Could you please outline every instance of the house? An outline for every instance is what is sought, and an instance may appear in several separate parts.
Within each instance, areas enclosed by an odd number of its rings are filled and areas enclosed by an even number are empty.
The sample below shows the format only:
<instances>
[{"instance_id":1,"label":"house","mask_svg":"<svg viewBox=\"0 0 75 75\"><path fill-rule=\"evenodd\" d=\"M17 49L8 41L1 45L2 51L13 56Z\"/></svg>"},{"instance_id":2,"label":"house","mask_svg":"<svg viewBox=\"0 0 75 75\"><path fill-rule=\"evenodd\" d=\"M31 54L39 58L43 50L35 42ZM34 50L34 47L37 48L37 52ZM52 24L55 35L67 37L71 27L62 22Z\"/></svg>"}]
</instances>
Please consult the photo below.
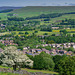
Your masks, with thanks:
<instances>
[{"instance_id":1,"label":"house","mask_svg":"<svg viewBox=\"0 0 75 75\"><path fill-rule=\"evenodd\" d=\"M51 44L51 47L56 47L56 45L55 44Z\"/></svg>"},{"instance_id":2,"label":"house","mask_svg":"<svg viewBox=\"0 0 75 75\"><path fill-rule=\"evenodd\" d=\"M60 50L56 50L56 51L58 54Z\"/></svg>"},{"instance_id":3,"label":"house","mask_svg":"<svg viewBox=\"0 0 75 75\"><path fill-rule=\"evenodd\" d=\"M29 48L25 47L24 46L23 50L27 50Z\"/></svg>"},{"instance_id":4,"label":"house","mask_svg":"<svg viewBox=\"0 0 75 75\"><path fill-rule=\"evenodd\" d=\"M44 48L42 48L42 51L46 51L46 49Z\"/></svg>"},{"instance_id":5,"label":"house","mask_svg":"<svg viewBox=\"0 0 75 75\"><path fill-rule=\"evenodd\" d=\"M52 27L52 29L59 29L59 27Z\"/></svg>"},{"instance_id":6,"label":"house","mask_svg":"<svg viewBox=\"0 0 75 75\"><path fill-rule=\"evenodd\" d=\"M40 49L36 49L36 53L40 53L39 54L43 51Z\"/></svg>"},{"instance_id":7,"label":"house","mask_svg":"<svg viewBox=\"0 0 75 75\"><path fill-rule=\"evenodd\" d=\"M41 45L36 45L36 48L40 46Z\"/></svg>"},{"instance_id":8,"label":"house","mask_svg":"<svg viewBox=\"0 0 75 75\"><path fill-rule=\"evenodd\" d=\"M62 44L56 44L56 47L59 48L60 48L60 45Z\"/></svg>"},{"instance_id":9,"label":"house","mask_svg":"<svg viewBox=\"0 0 75 75\"><path fill-rule=\"evenodd\" d=\"M45 53L50 54L50 52L51 51L48 50L44 51Z\"/></svg>"},{"instance_id":10,"label":"house","mask_svg":"<svg viewBox=\"0 0 75 75\"><path fill-rule=\"evenodd\" d=\"M56 50L55 49L51 49L50 52L50 54L57 54Z\"/></svg>"},{"instance_id":11,"label":"house","mask_svg":"<svg viewBox=\"0 0 75 75\"><path fill-rule=\"evenodd\" d=\"M64 50L60 50L59 52L60 54L64 54L68 52Z\"/></svg>"},{"instance_id":12,"label":"house","mask_svg":"<svg viewBox=\"0 0 75 75\"><path fill-rule=\"evenodd\" d=\"M5 28L6 26L7 25L1 24L0 23L0 27Z\"/></svg>"},{"instance_id":13,"label":"house","mask_svg":"<svg viewBox=\"0 0 75 75\"><path fill-rule=\"evenodd\" d=\"M42 51L46 53L50 54L50 51L43 48L42 47Z\"/></svg>"},{"instance_id":14,"label":"house","mask_svg":"<svg viewBox=\"0 0 75 75\"><path fill-rule=\"evenodd\" d=\"M67 55L72 55L73 53L74 52L70 51L65 54Z\"/></svg>"},{"instance_id":15,"label":"house","mask_svg":"<svg viewBox=\"0 0 75 75\"><path fill-rule=\"evenodd\" d=\"M73 45L74 50L75 49L75 45Z\"/></svg>"},{"instance_id":16,"label":"house","mask_svg":"<svg viewBox=\"0 0 75 75\"><path fill-rule=\"evenodd\" d=\"M32 53L36 53L36 49L30 49L29 51Z\"/></svg>"},{"instance_id":17,"label":"house","mask_svg":"<svg viewBox=\"0 0 75 75\"><path fill-rule=\"evenodd\" d=\"M50 46L51 46L51 44L47 44Z\"/></svg>"},{"instance_id":18,"label":"house","mask_svg":"<svg viewBox=\"0 0 75 75\"><path fill-rule=\"evenodd\" d=\"M2 44L6 45L4 46L12 45L16 45L17 47L17 44L13 43L13 40L2 40L2 42L1 40Z\"/></svg>"},{"instance_id":19,"label":"house","mask_svg":"<svg viewBox=\"0 0 75 75\"><path fill-rule=\"evenodd\" d=\"M60 36L60 34L56 34L55 36Z\"/></svg>"},{"instance_id":20,"label":"house","mask_svg":"<svg viewBox=\"0 0 75 75\"><path fill-rule=\"evenodd\" d=\"M32 55L33 57L33 54L31 53L27 53L28 55Z\"/></svg>"}]
</instances>

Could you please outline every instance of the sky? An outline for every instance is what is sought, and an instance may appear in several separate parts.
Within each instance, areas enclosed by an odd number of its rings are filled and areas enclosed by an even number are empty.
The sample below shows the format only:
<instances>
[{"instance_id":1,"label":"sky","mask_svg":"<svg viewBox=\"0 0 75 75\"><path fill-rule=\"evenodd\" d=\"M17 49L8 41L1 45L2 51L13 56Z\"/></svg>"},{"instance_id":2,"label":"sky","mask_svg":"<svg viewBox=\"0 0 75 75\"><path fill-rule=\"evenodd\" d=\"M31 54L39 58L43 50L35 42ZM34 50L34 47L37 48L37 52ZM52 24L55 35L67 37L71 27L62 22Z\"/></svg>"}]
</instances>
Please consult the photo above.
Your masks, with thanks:
<instances>
[{"instance_id":1,"label":"sky","mask_svg":"<svg viewBox=\"0 0 75 75\"><path fill-rule=\"evenodd\" d=\"M69 6L73 5L74 7L75 3L75 0L0 0L0 6L17 6L15 7L20 6L66 6L71 5Z\"/></svg>"}]
</instances>

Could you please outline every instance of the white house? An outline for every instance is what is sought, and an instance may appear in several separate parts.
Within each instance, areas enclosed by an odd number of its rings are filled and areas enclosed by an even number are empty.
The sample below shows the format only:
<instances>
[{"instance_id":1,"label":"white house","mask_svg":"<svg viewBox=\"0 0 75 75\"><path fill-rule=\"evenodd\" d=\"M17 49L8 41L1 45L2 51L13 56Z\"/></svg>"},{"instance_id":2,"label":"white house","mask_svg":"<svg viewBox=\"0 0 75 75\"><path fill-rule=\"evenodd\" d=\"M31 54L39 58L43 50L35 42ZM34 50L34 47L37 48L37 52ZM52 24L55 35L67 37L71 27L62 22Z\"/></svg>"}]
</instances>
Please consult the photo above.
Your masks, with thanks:
<instances>
[{"instance_id":1,"label":"white house","mask_svg":"<svg viewBox=\"0 0 75 75\"><path fill-rule=\"evenodd\" d=\"M73 45L74 50L75 49L75 45Z\"/></svg>"}]
</instances>

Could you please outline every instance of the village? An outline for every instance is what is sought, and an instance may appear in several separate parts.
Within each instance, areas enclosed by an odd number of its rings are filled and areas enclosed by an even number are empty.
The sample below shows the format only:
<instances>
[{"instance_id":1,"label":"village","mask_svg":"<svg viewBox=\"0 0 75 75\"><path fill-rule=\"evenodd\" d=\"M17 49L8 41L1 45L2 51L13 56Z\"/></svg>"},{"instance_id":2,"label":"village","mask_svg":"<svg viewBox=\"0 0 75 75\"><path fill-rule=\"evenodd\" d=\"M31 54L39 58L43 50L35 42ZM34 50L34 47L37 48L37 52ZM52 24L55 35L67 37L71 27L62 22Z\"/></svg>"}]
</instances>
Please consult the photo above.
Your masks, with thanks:
<instances>
[{"instance_id":1,"label":"village","mask_svg":"<svg viewBox=\"0 0 75 75\"><path fill-rule=\"evenodd\" d=\"M24 47L23 49L23 53L34 56L37 55L38 55L42 52L44 52L50 54L54 56L57 55L61 55L65 54L68 55L72 55L74 53L71 51L67 51L63 49L73 47L75 50L75 43L64 43L62 44L42 44L43 47L50 46L51 48L51 50L46 50L45 48L39 49L31 49L28 47ZM37 45L36 48L37 48L41 45ZM60 51L59 49L60 47Z\"/></svg>"},{"instance_id":2,"label":"village","mask_svg":"<svg viewBox=\"0 0 75 75\"><path fill-rule=\"evenodd\" d=\"M36 45L36 48L32 49L29 47L23 47L23 50L22 50L24 54L32 55L33 56L38 55L42 52L43 52L53 55L51 56L59 55L63 55L64 54L69 55L73 55L75 54L71 51L67 51L64 49L67 49L71 47L75 49L75 43L71 42L72 43L68 43L56 44L41 44L42 48L41 49L37 48L41 46L40 45ZM0 42L6 46L11 45L18 46L18 44L15 44L13 40L0 40ZM52 49L48 50L43 47L47 47L48 46ZM2 52L4 50L0 48L0 52ZM22 49L18 49L18 51L20 50Z\"/></svg>"},{"instance_id":3,"label":"village","mask_svg":"<svg viewBox=\"0 0 75 75\"><path fill-rule=\"evenodd\" d=\"M30 49L30 47L25 47L23 48L23 52L24 54L28 54L34 56L34 55L38 55L42 52L44 51L46 53L53 55L61 55L65 54L68 55L72 55L74 53L71 51L67 51L63 49L73 47L75 50L75 43L64 43L62 44L42 44L43 47L50 46L51 48L51 50L46 50L45 48L39 49L37 48L41 45L36 45L36 49ZM2 42L2 44L6 45L4 46L12 45L16 45L17 47L18 44L13 43L13 40L1 40L0 42ZM2 51L1 47L0 50L1 51ZM60 51L59 49L60 47ZM20 50L19 48L18 50Z\"/></svg>"}]
</instances>

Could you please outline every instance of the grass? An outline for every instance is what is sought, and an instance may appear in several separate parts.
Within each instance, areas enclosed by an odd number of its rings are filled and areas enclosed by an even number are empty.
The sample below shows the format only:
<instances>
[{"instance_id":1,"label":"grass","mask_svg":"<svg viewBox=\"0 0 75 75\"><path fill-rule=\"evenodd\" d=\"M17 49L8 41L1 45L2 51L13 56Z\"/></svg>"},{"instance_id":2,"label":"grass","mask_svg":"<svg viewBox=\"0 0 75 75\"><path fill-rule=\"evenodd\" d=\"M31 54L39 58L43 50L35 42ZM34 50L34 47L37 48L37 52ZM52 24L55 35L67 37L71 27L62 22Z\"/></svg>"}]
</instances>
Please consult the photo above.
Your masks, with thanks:
<instances>
[{"instance_id":1,"label":"grass","mask_svg":"<svg viewBox=\"0 0 75 75\"><path fill-rule=\"evenodd\" d=\"M71 12L75 12L75 6L55 6L57 7L53 6L43 6L45 7L41 6L27 6L29 7L25 7L20 9L16 9L9 13L11 13L17 14L18 17L23 17L24 18L28 17L37 16L42 14L46 14L57 13L64 13ZM40 25L45 25L43 24L48 25L54 23L58 24L55 22L59 20L64 20L66 18L71 19L75 19L75 14L67 14L65 15L64 15L60 17L52 18L50 21L50 23L47 23L41 22ZM6 20L7 19L7 15L8 13L0 13L0 18L1 16L2 20ZM39 20L39 19L38 18L38 20Z\"/></svg>"},{"instance_id":2,"label":"grass","mask_svg":"<svg viewBox=\"0 0 75 75\"><path fill-rule=\"evenodd\" d=\"M6 73L0 72L0 75L20 75L18 74L10 73Z\"/></svg>"},{"instance_id":3,"label":"grass","mask_svg":"<svg viewBox=\"0 0 75 75\"><path fill-rule=\"evenodd\" d=\"M11 13L17 14L18 17L25 17L23 18L28 17L37 16L42 14L46 14L57 13L64 13L71 12L75 12L75 6L27 6L29 7L25 7L20 9L16 9L9 13ZM3 21L4 18L4 21L7 17L7 15L8 13L0 13L0 17L1 17ZM60 19L64 18L63 19L65 18L63 17L68 17L68 15L63 15L65 16L62 16L62 18L57 18ZM71 15L70 16L70 17L75 18L75 16Z\"/></svg>"},{"instance_id":4,"label":"grass","mask_svg":"<svg viewBox=\"0 0 75 75\"><path fill-rule=\"evenodd\" d=\"M0 75L18 75L20 74L8 73L0 72ZM14 68L6 67L0 66L0 68L5 68L6 69L10 68L12 71L13 69Z\"/></svg>"},{"instance_id":5,"label":"grass","mask_svg":"<svg viewBox=\"0 0 75 75\"><path fill-rule=\"evenodd\" d=\"M0 13L1 20L6 20L7 18L7 13Z\"/></svg>"},{"instance_id":6,"label":"grass","mask_svg":"<svg viewBox=\"0 0 75 75\"><path fill-rule=\"evenodd\" d=\"M73 29L66 29L68 32L75 31L75 28L71 28Z\"/></svg>"},{"instance_id":7,"label":"grass","mask_svg":"<svg viewBox=\"0 0 75 75\"><path fill-rule=\"evenodd\" d=\"M48 33L48 35L57 34L59 34L59 32L55 30L55 32L53 31L54 32L42 31L37 31L39 32L34 34L38 35L36 36L41 35L45 35L43 34ZM26 33L24 32L28 32L29 34L29 35L35 32L33 31L35 30L31 31L12 31L12 33L15 32L16 34L14 35L24 35ZM19 32L20 32L24 33L24 34L19 34Z\"/></svg>"},{"instance_id":8,"label":"grass","mask_svg":"<svg viewBox=\"0 0 75 75\"><path fill-rule=\"evenodd\" d=\"M6 34L11 34L8 32L3 32L5 33L0 33L0 36L2 36Z\"/></svg>"},{"instance_id":9,"label":"grass","mask_svg":"<svg viewBox=\"0 0 75 75\"><path fill-rule=\"evenodd\" d=\"M43 70L37 70L31 69L23 68L21 69L29 72L39 72L51 74L57 74L59 73L51 71ZM18 74L6 73L2 73L1 71L0 75L18 75ZM8 67L6 67L0 66L0 68L5 68L6 69L10 68L12 71L12 68Z\"/></svg>"},{"instance_id":10,"label":"grass","mask_svg":"<svg viewBox=\"0 0 75 75\"><path fill-rule=\"evenodd\" d=\"M26 68L21 70L25 70L29 72L39 72L51 74L59 74L56 72L43 70L39 70L29 69Z\"/></svg>"},{"instance_id":11,"label":"grass","mask_svg":"<svg viewBox=\"0 0 75 75\"><path fill-rule=\"evenodd\" d=\"M15 36L17 35L22 36L20 35L25 35L25 32L26 32L30 33L27 35L30 35L35 32L34 29L33 31L11 31L11 33L8 32L0 33L0 36L7 34L16 33ZM48 33L48 35L56 34L60 34L60 30L52 30L52 32L44 31L38 31L38 33L34 33L38 36L39 35L45 35L43 34ZM66 29L68 32L75 31L75 28L71 28L73 29ZM22 32L24 34L19 34L19 32ZM71 34L75 34L73 33L68 33Z\"/></svg>"},{"instance_id":12,"label":"grass","mask_svg":"<svg viewBox=\"0 0 75 75\"><path fill-rule=\"evenodd\" d=\"M8 67L0 66L0 68L5 68L6 69L10 68L12 70L14 69L12 67Z\"/></svg>"},{"instance_id":13,"label":"grass","mask_svg":"<svg viewBox=\"0 0 75 75\"><path fill-rule=\"evenodd\" d=\"M57 6L27 6L29 7L20 8L22 9L17 9L11 12L11 13L15 13L19 15L18 16L22 17L20 16L24 17L28 17L37 16L41 14L45 14L56 13L60 13L73 12L75 11L75 7L73 6L59 6L61 7Z\"/></svg>"}]
</instances>

